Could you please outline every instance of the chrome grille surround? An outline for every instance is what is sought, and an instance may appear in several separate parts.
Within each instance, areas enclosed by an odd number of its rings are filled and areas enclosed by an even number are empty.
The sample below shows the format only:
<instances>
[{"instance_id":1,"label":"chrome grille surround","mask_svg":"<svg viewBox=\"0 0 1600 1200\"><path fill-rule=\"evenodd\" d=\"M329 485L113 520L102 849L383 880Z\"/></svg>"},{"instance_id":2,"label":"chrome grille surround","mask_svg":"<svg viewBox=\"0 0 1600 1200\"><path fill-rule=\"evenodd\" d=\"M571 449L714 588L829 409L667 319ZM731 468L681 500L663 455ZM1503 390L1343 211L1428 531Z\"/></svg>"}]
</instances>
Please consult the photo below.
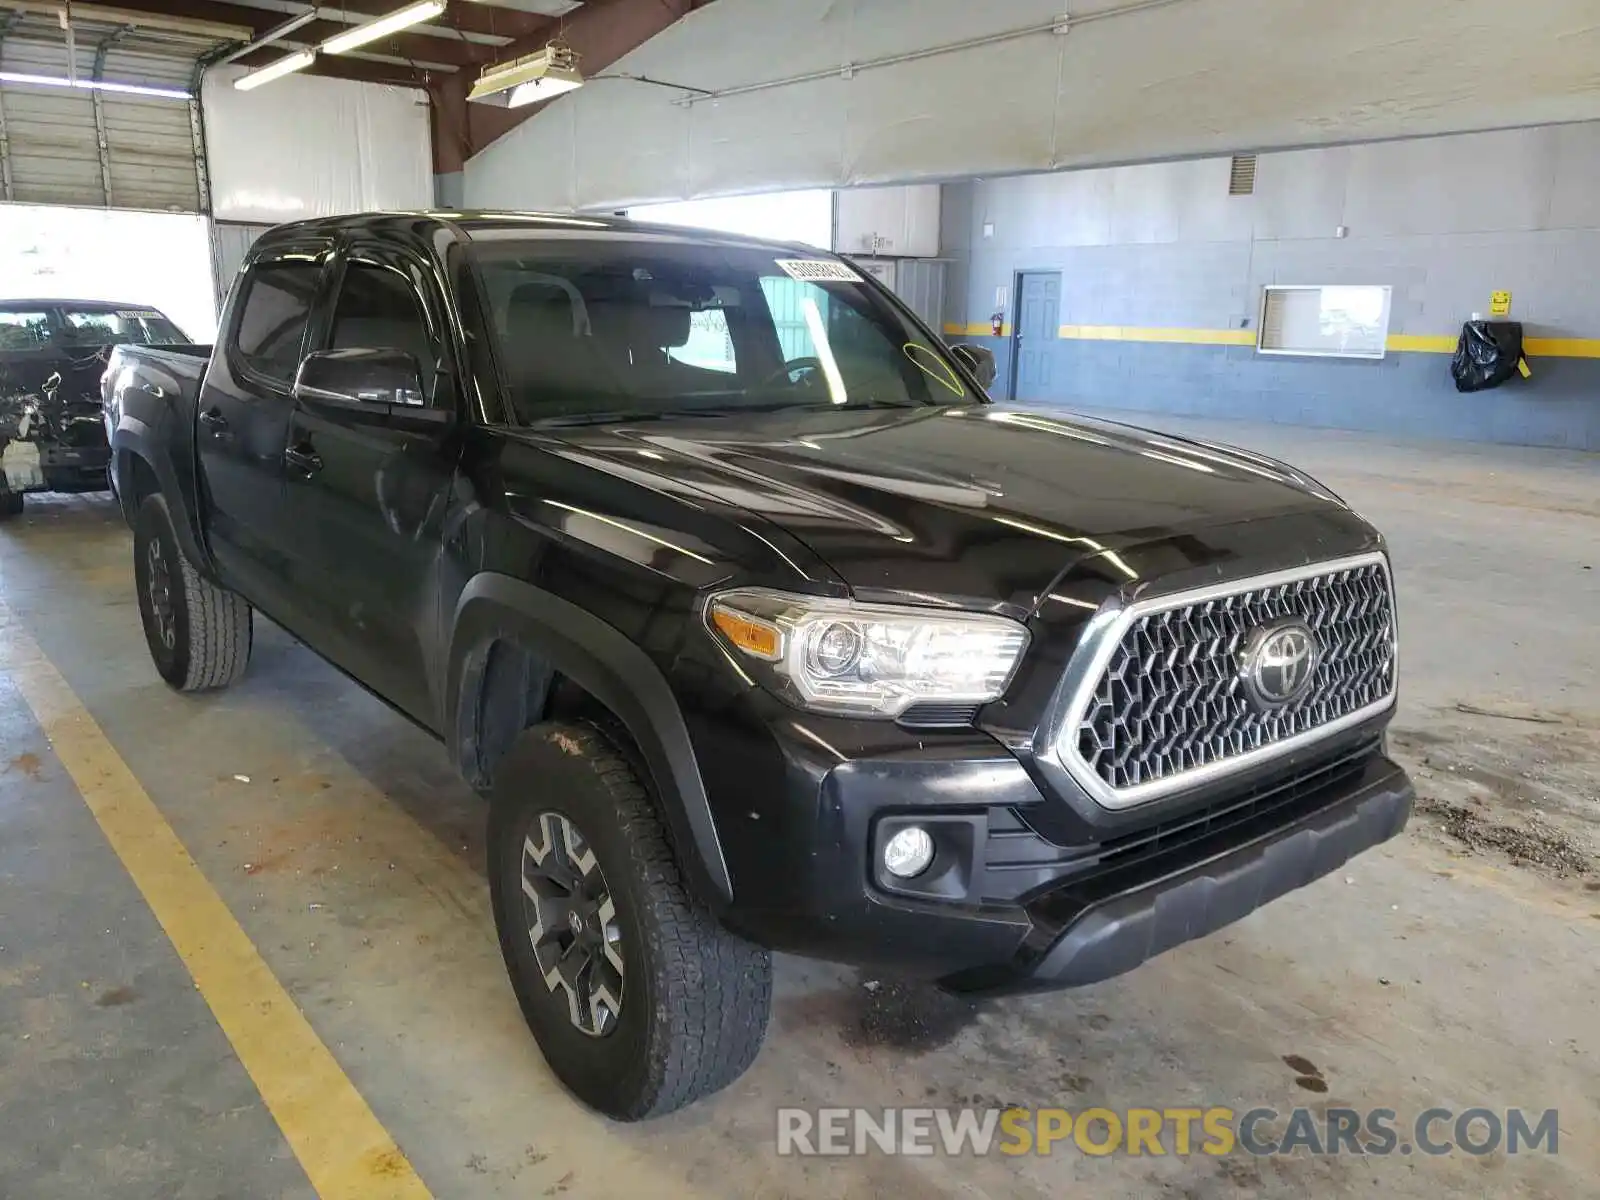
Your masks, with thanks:
<instances>
[{"instance_id":1,"label":"chrome grille surround","mask_svg":"<svg viewBox=\"0 0 1600 1200\"><path fill-rule=\"evenodd\" d=\"M1042 747L1045 767L1061 769L1101 807L1121 810L1226 776L1303 747L1374 717L1395 703L1397 646L1393 584L1387 557L1382 551L1105 607L1090 622L1066 670ZM1323 648L1312 686L1304 696L1268 713L1251 706L1239 677L1238 655L1253 628L1284 618L1298 618L1310 626Z\"/></svg>"}]
</instances>

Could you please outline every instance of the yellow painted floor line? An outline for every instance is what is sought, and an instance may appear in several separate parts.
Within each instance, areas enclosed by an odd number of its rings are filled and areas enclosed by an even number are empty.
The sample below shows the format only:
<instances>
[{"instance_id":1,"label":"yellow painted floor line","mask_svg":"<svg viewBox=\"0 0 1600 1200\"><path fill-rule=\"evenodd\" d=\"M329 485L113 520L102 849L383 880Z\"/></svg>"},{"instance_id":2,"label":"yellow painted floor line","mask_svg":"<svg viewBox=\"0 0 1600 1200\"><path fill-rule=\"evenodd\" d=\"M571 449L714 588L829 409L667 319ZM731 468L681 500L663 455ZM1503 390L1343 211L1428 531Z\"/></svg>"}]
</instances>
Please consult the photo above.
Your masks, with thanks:
<instances>
[{"instance_id":1,"label":"yellow painted floor line","mask_svg":"<svg viewBox=\"0 0 1600 1200\"><path fill-rule=\"evenodd\" d=\"M429 1190L272 972L133 773L39 646L0 600L0 665L18 688L111 845L165 931L322 1200L430 1200Z\"/></svg>"}]
</instances>

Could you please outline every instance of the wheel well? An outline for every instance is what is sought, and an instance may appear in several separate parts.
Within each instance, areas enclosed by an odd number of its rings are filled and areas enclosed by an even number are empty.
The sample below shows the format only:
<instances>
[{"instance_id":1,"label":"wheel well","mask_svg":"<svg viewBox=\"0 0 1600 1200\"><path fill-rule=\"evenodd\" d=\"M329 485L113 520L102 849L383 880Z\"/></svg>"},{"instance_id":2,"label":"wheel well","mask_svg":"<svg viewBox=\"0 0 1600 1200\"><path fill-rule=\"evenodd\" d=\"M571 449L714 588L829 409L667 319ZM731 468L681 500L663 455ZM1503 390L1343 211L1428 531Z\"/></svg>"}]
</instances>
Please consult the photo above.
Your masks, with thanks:
<instances>
[{"instance_id":1,"label":"wheel well","mask_svg":"<svg viewBox=\"0 0 1600 1200\"><path fill-rule=\"evenodd\" d=\"M127 456L127 470L122 477L126 480L126 495L120 496L126 516L131 525L145 499L149 496L160 492L160 484L153 467L143 457L125 449L122 453Z\"/></svg>"},{"instance_id":2,"label":"wheel well","mask_svg":"<svg viewBox=\"0 0 1600 1200\"><path fill-rule=\"evenodd\" d=\"M458 604L449 669L446 733L459 774L481 795L490 792L498 760L531 724L554 719L584 721L598 728L637 768L638 777L663 812L695 886L713 907L732 899L732 885L686 718L662 668L634 641L581 608L503 574L486 572L469 582Z\"/></svg>"},{"instance_id":3,"label":"wheel well","mask_svg":"<svg viewBox=\"0 0 1600 1200\"><path fill-rule=\"evenodd\" d=\"M495 638L484 651L475 689L462 699L466 727L461 730L460 758L469 781L481 791L491 786L495 766L525 729L545 721L589 721L599 726L624 752L637 759L637 754L622 722L608 707L574 681L550 667L547 662L512 638Z\"/></svg>"}]
</instances>

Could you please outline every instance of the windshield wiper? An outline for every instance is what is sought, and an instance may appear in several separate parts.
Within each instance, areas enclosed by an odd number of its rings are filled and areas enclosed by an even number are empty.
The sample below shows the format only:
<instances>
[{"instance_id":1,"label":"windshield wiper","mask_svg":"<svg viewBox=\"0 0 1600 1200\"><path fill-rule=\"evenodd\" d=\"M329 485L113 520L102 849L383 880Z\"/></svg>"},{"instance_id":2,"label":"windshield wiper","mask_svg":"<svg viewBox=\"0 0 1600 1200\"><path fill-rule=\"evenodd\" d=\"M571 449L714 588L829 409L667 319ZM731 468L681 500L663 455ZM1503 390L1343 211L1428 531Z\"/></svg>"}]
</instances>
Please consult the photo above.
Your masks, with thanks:
<instances>
[{"instance_id":1,"label":"windshield wiper","mask_svg":"<svg viewBox=\"0 0 1600 1200\"><path fill-rule=\"evenodd\" d=\"M616 424L654 420L676 414L659 410L610 410L602 411L562 414L531 418L525 424L536 428L567 427L604 424Z\"/></svg>"},{"instance_id":2,"label":"windshield wiper","mask_svg":"<svg viewBox=\"0 0 1600 1200\"><path fill-rule=\"evenodd\" d=\"M640 410L611 410L562 414L531 418L525 421L526 426L537 428L556 428L654 421L672 418L719 418L736 417L747 414L772 414L782 412L804 411L818 413L876 410L922 410L939 406L917 402L899 402L873 399L852 402L842 406L810 400L763 404L737 403L724 405Z\"/></svg>"}]
</instances>

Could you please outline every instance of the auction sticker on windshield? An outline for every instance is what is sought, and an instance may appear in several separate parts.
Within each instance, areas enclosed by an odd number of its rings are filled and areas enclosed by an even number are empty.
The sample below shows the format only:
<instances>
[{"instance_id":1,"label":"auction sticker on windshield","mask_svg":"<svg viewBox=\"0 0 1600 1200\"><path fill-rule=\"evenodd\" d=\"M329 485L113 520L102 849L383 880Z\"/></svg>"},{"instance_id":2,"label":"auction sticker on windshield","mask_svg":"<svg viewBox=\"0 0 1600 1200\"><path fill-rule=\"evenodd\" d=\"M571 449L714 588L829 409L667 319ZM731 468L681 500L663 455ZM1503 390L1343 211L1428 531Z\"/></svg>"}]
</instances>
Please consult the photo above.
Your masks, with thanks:
<instances>
[{"instance_id":1,"label":"auction sticker on windshield","mask_svg":"<svg viewBox=\"0 0 1600 1200\"><path fill-rule=\"evenodd\" d=\"M776 265L795 280L803 282L844 282L861 283L861 275L843 263L829 260L775 259Z\"/></svg>"}]
</instances>

